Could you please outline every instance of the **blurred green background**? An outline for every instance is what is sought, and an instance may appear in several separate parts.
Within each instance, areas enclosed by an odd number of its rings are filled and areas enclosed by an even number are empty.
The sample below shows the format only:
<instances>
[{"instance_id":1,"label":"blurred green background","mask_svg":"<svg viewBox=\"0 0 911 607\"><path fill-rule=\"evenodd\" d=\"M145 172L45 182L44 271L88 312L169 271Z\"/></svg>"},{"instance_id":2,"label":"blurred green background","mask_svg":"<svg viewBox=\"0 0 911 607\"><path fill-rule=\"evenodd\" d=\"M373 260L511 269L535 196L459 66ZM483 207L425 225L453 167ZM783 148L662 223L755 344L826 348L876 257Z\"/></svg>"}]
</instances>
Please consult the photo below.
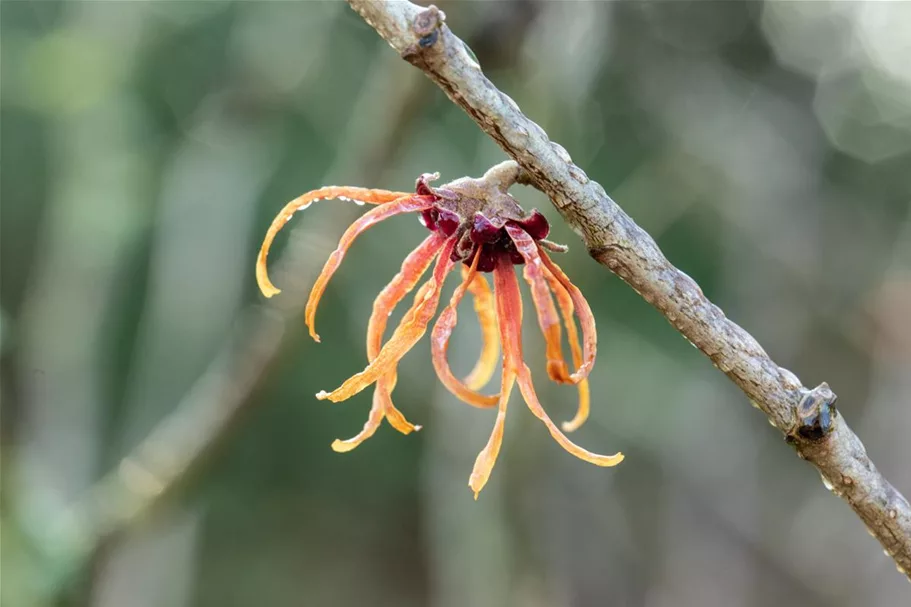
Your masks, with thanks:
<instances>
[{"instance_id":1,"label":"blurred green background","mask_svg":"<svg viewBox=\"0 0 911 607\"><path fill-rule=\"evenodd\" d=\"M401 60L343 2L34 2L2 1L2 169L0 223L2 394L2 605L185 606L383 605L888 606L907 604L910 587L847 506L831 495L736 388L623 283L591 260L542 195L525 187L514 191L526 207L539 207L554 223L554 239L572 246L561 262L595 308L600 340L591 419L573 438L591 450L628 456L617 469L598 469L566 455L514 396L502 456L477 503L465 483L494 417L459 403L434 380L426 338L402 364L396 402L423 431L404 438L386 425L352 454L336 455L328 444L357 433L367 416L369 391L337 406L312 397L364 367L364 330L373 298L425 233L412 218L394 219L361 238L328 289L319 317L322 345L305 336L300 308L314 277L344 228L363 209L327 201L297 216L272 253L274 277L284 294L266 303L254 287L254 257L271 218L289 198L328 183L410 190L418 174L440 170L444 181L481 173L505 155L423 75ZM827 380L877 465L905 495L911 492L911 61L911 3L787 2L440 2L451 27L468 42L488 74L657 240L669 258L808 386ZM467 301L450 352L456 371L469 370L478 349L478 328ZM572 416L575 393L539 379L540 396L556 420ZM527 357L543 372L540 337L527 314Z\"/></svg>"}]
</instances>

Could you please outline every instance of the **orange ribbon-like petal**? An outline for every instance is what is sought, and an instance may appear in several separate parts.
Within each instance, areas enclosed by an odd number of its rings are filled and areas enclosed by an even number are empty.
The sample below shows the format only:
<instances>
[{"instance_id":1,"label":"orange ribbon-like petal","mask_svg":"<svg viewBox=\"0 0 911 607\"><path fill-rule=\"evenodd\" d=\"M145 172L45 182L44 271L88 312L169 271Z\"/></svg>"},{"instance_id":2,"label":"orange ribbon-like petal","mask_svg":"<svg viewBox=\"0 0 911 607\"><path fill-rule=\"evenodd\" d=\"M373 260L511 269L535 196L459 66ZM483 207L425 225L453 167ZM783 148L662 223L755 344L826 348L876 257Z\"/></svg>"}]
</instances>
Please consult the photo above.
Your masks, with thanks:
<instances>
[{"instance_id":1,"label":"orange ribbon-like petal","mask_svg":"<svg viewBox=\"0 0 911 607\"><path fill-rule=\"evenodd\" d=\"M390 315L396 306L406 295L412 291L445 243L446 237L438 232L433 232L416 248L406 256L399 271L379 294L374 301L372 311L367 327L367 352L368 360L372 361L380 352L382 345L382 338Z\"/></svg>"},{"instance_id":2,"label":"orange ribbon-like petal","mask_svg":"<svg viewBox=\"0 0 911 607\"><path fill-rule=\"evenodd\" d=\"M415 286L445 243L445 237L438 232L434 232L406 257L399 271L375 299L372 312L368 322L367 337L367 351L368 361L373 361L381 350L383 336L389 316L397 305ZM392 402L391 394L396 384L397 375L394 370L378 380L374 395L374 400L379 399L385 411L386 418L395 429L406 435L421 428L408 421Z\"/></svg>"},{"instance_id":3,"label":"orange ribbon-like petal","mask_svg":"<svg viewBox=\"0 0 911 607\"><path fill-rule=\"evenodd\" d=\"M337 248L328 258L312 289L305 308L305 323L308 327L312 338L316 341L320 341L319 337L315 330L315 316L318 304L324 292L329 281L341 263L347 250L359 235L377 223L399 214L425 210L431 207L432 201L430 197L410 196L408 198L398 199L373 209L360 217L350 225L341 238Z\"/></svg>"},{"instance_id":4,"label":"orange ribbon-like petal","mask_svg":"<svg viewBox=\"0 0 911 607\"><path fill-rule=\"evenodd\" d=\"M433 329L431 336L431 343L432 363L441 382L450 392L465 403L481 408L487 408L495 406L498 401L498 396L486 396L471 389L455 377L448 362L447 351L450 337L457 322L457 307L468 288L477 275L476 269L480 256L480 251L474 259L462 282L452 295L450 302L441 313Z\"/></svg>"},{"instance_id":5,"label":"orange ribbon-like petal","mask_svg":"<svg viewBox=\"0 0 911 607\"><path fill-rule=\"evenodd\" d=\"M372 405L366 421L362 430L355 436L345 440L337 439L332 442L331 447L334 451L341 453L351 451L373 435L380 425L386 413L383 401L379 397L378 390L374 395Z\"/></svg>"},{"instance_id":6,"label":"orange ribbon-like petal","mask_svg":"<svg viewBox=\"0 0 911 607\"><path fill-rule=\"evenodd\" d=\"M574 309L573 303L568 291L563 286L545 267L545 276L557 300L566 329L574 366L578 370L582 363L582 352L575 321L573 317ZM576 415L570 420L561 424L562 429L567 432L572 432L581 427L588 418L590 410L590 390L587 377L577 384L579 396L579 402Z\"/></svg>"},{"instance_id":7,"label":"orange ribbon-like petal","mask_svg":"<svg viewBox=\"0 0 911 607\"><path fill-rule=\"evenodd\" d=\"M296 212L306 209L314 202L327 199L335 199L348 200L358 203L383 204L405 197L411 197L410 193L375 189L339 186L328 186L305 193L289 202L285 206L273 220L266 234L258 255L256 265L256 277L259 288L265 297L272 297L280 292L269 279L267 269L267 256L275 237Z\"/></svg>"},{"instance_id":8,"label":"orange ribbon-like petal","mask_svg":"<svg viewBox=\"0 0 911 607\"><path fill-rule=\"evenodd\" d=\"M583 362L570 377L573 383L577 383L588 376L592 369L595 361L597 348L597 339L594 316L588 303L579 289L573 284L562 270L549 256L544 250L539 249L540 258L548 271L567 291L575 307L575 313L579 320L582 332L583 352Z\"/></svg>"},{"instance_id":9,"label":"orange ribbon-like petal","mask_svg":"<svg viewBox=\"0 0 911 607\"><path fill-rule=\"evenodd\" d=\"M532 383L530 370L522 359L521 328L521 313L522 307L517 278L511 264L507 259L501 259L494 270L495 289L497 296L497 310L502 345L504 353L504 374L515 373L523 397L532 413L544 423L554 440L568 452L583 460L599 466L615 466L623 460L622 453L606 456L590 452L577 445L566 437L547 415L536 394Z\"/></svg>"},{"instance_id":10,"label":"orange ribbon-like petal","mask_svg":"<svg viewBox=\"0 0 911 607\"><path fill-rule=\"evenodd\" d=\"M565 436L549 417L538 399L533 386L530 370L526 365L522 364L517 377L520 390L529 408L535 416L543 422L556 442L567 451L578 458L598 466L607 467L615 466L624 460L624 456L621 452L611 455L602 455L591 452L577 445Z\"/></svg>"},{"instance_id":11,"label":"orange ribbon-like petal","mask_svg":"<svg viewBox=\"0 0 911 607\"><path fill-rule=\"evenodd\" d=\"M474 307L479 323L481 331L482 345L480 356L476 364L464 381L465 385L472 390L478 390L484 387L492 377L499 359L499 338L497 330L495 307L493 292L482 274L476 274L474 278L469 284L469 289L474 299ZM466 271L463 266L463 277Z\"/></svg>"},{"instance_id":12,"label":"orange ribbon-like petal","mask_svg":"<svg viewBox=\"0 0 911 607\"><path fill-rule=\"evenodd\" d=\"M405 258L400 270L375 299L367 330L367 353L369 361L374 361L381 349L383 335L389 315L400 301L412 290L444 244L445 237L435 232L429 236ZM352 438L345 440L335 440L332 444L333 451L342 452L351 451L374 434L385 417L395 429L406 435L421 428L408 421L392 402L391 393L394 389L397 381L397 375L394 370L384 376L379 378L374 393L370 413L362 431Z\"/></svg>"},{"instance_id":13,"label":"orange ribbon-like petal","mask_svg":"<svg viewBox=\"0 0 911 607\"><path fill-rule=\"evenodd\" d=\"M504 370L502 378L500 396L498 404L498 410L493 430L487 444L478 455L469 479L469 486L474 493L476 501L480 492L488 481L497 458L502 444L505 426L505 419L508 401L512 392L516 377L514 372Z\"/></svg>"},{"instance_id":14,"label":"orange ribbon-like petal","mask_svg":"<svg viewBox=\"0 0 911 607\"><path fill-rule=\"evenodd\" d=\"M359 392L395 368L398 362L414 345L423 335L438 306L442 284L454 265L450 256L455 243L453 239L448 239L445 244L437 260L433 275L418 291L414 305L406 314L388 342L384 345L374 360L361 372L349 378L338 388L330 393L323 391L315 395L321 400L327 399L336 402L344 400Z\"/></svg>"},{"instance_id":15,"label":"orange ribbon-like petal","mask_svg":"<svg viewBox=\"0 0 911 607\"><path fill-rule=\"evenodd\" d=\"M560 319L555 308L549 286L545 279L538 247L534 240L520 227L507 224L506 230L525 262L523 274L530 288L540 327L545 340L548 376L554 381L564 383L572 383L569 378L569 371L562 352Z\"/></svg>"},{"instance_id":16,"label":"orange ribbon-like petal","mask_svg":"<svg viewBox=\"0 0 911 607\"><path fill-rule=\"evenodd\" d=\"M570 375L562 351L561 336L551 293L556 297L566 329L575 368L577 373L582 364L582 354L575 322L573 318L574 306L570 294L542 261L541 257L544 253L533 239L519 227L510 225L506 228L516 247L526 261L524 272L525 277L530 286L540 325L546 341L547 367L549 378L560 383L576 383L579 395L579 402L576 414L571 421L562 423L562 428L569 433L577 429L587 420L590 409L590 391L587 378Z\"/></svg>"}]
</instances>

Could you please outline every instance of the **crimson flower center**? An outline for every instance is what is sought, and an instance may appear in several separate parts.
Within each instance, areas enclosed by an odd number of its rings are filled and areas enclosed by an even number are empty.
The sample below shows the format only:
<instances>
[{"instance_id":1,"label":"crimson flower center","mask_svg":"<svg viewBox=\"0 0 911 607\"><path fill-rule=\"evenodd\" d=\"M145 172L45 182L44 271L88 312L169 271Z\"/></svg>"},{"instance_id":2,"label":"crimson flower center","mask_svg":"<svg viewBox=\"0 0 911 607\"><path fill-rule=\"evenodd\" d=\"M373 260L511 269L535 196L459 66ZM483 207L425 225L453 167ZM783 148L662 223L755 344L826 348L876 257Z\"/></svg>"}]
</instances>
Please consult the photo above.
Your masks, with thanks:
<instances>
[{"instance_id":1,"label":"crimson flower center","mask_svg":"<svg viewBox=\"0 0 911 607\"><path fill-rule=\"evenodd\" d=\"M533 210L529 218L518 220L510 219L498 221L499 227L481 211L476 212L471 218L461 219L458 214L448 209L436 206L422 212L420 216L420 222L432 232L438 232L447 237L456 237L459 244L452 250L451 259L455 262L462 261L464 265L471 266L476 255L480 255L477 265L477 272L491 273L496 266L498 259L505 257L514 265L521 265L525 263L525 258L518 250L506 230L506 225L513 225L521 228L536 241L546 238L550 230L549 222L539 211Z\"/></svg>"}]
</instances>

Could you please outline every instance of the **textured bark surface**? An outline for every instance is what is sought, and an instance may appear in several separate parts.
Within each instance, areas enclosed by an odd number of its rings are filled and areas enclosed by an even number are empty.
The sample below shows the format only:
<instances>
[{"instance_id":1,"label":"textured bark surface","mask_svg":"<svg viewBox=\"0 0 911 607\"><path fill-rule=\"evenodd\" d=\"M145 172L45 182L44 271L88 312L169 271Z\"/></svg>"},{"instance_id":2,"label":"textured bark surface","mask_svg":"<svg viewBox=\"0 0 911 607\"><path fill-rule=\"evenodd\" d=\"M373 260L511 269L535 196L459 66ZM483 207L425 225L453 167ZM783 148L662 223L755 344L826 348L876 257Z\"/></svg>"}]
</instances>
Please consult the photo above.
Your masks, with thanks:
<instances>
[{"instance_id":1,"label":"textured bark surface","mask_svg":"<svg viewBox=\"0 0 911 607\"><path fill-rule=\"evenodd\" d=\"M911 505L878 471L860 441L834 407L836 397L826 384L808 390L793 373L775 364L749 332L726 318L723 312L706 298L697 283L670 263L650 235L640 228L610 197L599 184L589 179L560 145L550 141L543 129L525 116L514 102L487 79L467 46L446 26L443 12L432 6L426 8L401 0L348 0L350 5L407 61L420 69L458 105L518 164L504 163L501 170L515 172L515 182L533 186L548 195L564 219L579 234L592 257L620 277L666 317L671 324L728 376L785 436L800 457L815 465L829 489L848 503L897 564L899 571L911 577Z\"/></svg>"}]
</instances>

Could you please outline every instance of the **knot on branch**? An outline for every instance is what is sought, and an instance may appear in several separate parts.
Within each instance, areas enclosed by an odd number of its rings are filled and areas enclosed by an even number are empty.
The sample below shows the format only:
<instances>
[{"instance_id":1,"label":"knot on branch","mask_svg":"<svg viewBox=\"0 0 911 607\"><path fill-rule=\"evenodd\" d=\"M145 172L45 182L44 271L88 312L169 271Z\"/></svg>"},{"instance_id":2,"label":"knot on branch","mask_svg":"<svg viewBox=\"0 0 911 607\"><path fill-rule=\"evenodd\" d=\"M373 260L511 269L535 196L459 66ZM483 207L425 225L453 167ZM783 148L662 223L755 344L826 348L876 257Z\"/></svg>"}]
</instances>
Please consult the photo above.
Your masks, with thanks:
<instances>
[{"instance_id":1,"label":"knot on branch","mask_svg":"<svg viewBox=\"0 0 911 607\"><path fill-rule=\"evenodd\" d=\"M410 45L402 52L402 57L412 63L414 63L414 58L418 55L425 49L432 47L438 40L440 31L445 22L445 13L439 9L435 5L431 5L416 15L412 24L412 30L417 38L417 42Z\"/></svg>"},{"instance_id":2,"label":"knot on branch","mask_svg":"<svg viewBox=\"0 0 911 607\"><path fill-rule=\"evenodd\" d=\"M834 426L834 420L837 416L835 405L837 398L826 382L824 382L815 388L806 392L797 407L797 424L794 439L799 438L814 442L822 440L831 432Z\"/></svg>"}]
</instances>

